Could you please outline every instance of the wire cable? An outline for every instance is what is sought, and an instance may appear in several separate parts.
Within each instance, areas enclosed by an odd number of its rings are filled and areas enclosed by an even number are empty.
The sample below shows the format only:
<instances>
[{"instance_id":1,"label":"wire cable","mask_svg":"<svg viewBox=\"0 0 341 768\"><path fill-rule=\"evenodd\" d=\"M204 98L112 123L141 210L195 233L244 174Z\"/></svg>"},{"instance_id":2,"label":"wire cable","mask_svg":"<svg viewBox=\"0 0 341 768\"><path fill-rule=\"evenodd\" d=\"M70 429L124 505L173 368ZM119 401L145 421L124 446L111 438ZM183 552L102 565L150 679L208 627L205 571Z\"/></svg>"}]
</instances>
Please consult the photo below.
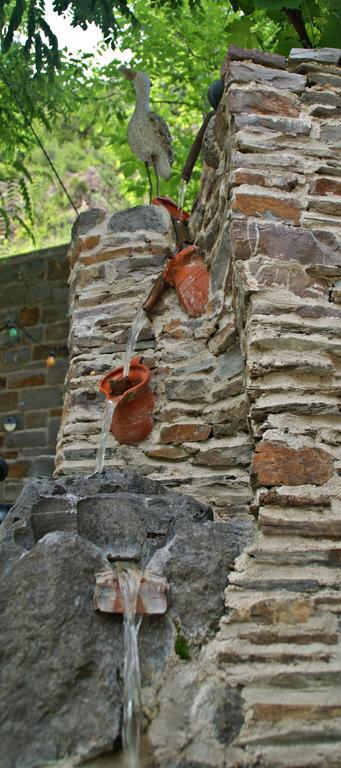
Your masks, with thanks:
<instances>
[{"instance_id":1,"label":"wire cable","mask_svg":"<svg viewBox=\"0 0 341 768\"><path fill-rule=\"evenodd\" d=\"M48 154L45 148L30 119L23 108L18 97L1 65L0 66L0 75L3 81L9 90L16 104L28 126L32 132L36 140L58 181L78 217L78 210L59 174Z\"/></svg>"}]
</instances>

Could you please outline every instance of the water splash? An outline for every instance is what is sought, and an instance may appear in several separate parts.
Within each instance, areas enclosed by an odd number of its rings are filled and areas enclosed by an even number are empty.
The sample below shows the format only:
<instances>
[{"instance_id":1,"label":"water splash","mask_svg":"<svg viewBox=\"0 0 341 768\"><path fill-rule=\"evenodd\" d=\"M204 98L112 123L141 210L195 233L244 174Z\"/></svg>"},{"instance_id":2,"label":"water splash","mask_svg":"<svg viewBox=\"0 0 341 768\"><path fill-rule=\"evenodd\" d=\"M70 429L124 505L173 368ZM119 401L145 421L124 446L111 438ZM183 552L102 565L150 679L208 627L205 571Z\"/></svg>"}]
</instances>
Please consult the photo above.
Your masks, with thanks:
<instances>
[{"instance_id":1,"label":"water splash","mask_svg":"<svg viewBox=\"0 0 341 768\"><path fill-rule=\"evenodd\" d=\"M184 206L186 194L188 183L183 179L181 179L179 184L178 195L178 209L182 211Z\"/></svg>"},{"instance_id":2,"label":"water splash","mask_svg":"<svg viewBox=\"0 0 341 768\"><path fill-rule=\"evenodd\" d=\"M142 572L133 568L125 569L121 568L118 573L118 579L125 609L124 618L124 705L122 735L124 758L126 768L139 768L139 756L141 725L141 682L138 643L138 634L142 617L136 622L136 609L137 597L142 576Z\"/></svg>"},{"instance_id":3,"label":"water splash","mask_svg":"<svg viewBox=\"0 0 341 768\"><path fill-rule=\"evenodd\" d=\"M99 445L96 458L95 472L101 472L103 469L105 454L108 438L113 416L115 410L116 404L113 400L107 399L105 401L105 410L103 419Z\"/></svg>"},{"instance_id":4,"label":"water splash","mask_svg":"<svg viewBox=\"0 0 341 768\"><path fill-rule=\"evenodd\" d=\"M141 305L131 326L128 338L126 351L125 356L124 365L123 376L127 376L129 372L130 362L133 355L138 338L139 334L142 329L146 316L142 305Z\"/></svg>"}]
</instances>

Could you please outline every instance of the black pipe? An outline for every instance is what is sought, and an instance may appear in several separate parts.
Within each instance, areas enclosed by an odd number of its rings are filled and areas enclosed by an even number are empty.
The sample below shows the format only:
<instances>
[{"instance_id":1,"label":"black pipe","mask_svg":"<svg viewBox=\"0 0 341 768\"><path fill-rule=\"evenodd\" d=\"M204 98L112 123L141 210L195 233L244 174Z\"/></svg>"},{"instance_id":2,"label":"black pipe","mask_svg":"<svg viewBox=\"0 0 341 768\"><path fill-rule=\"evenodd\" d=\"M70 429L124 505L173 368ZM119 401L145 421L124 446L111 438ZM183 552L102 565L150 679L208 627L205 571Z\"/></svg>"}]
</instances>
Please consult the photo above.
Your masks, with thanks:
<instances>
[{"instance_id":1,"label":"black pipe","mask_svg":"<svg viewBox=\"0 0 341 768\"><path fill-rule=\"evenodd\" d=\"M191 177L193 169L200 152L205 131L211 119L214 115L216 111L210 111L206 116L203 122L201 127L198 132L189 152L181 174L181 179L188 183Z\"/></svg>"}]
</instances>

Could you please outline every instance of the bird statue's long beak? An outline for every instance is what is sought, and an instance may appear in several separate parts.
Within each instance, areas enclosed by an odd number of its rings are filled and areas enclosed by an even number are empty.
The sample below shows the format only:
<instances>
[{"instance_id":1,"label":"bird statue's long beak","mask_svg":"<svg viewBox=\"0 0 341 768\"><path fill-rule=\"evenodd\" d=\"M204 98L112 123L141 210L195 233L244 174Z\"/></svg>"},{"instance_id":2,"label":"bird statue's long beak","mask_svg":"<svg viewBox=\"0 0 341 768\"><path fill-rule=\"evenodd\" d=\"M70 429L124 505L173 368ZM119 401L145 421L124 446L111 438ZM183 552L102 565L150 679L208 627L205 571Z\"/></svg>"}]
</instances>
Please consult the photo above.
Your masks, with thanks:
<instances>
[{"instance_id":1,"label":"bird statue's long beak","mask_svg":"<svg viewBox=\"0 0 341 768\"><path fill-rule=\"evenodd\" d=\"M130 80L132 80L136 77L136 73L135 71L130 69L123 66L119 68L121 69L120 70L125 77Z\"/></svg>"}]
</instances>

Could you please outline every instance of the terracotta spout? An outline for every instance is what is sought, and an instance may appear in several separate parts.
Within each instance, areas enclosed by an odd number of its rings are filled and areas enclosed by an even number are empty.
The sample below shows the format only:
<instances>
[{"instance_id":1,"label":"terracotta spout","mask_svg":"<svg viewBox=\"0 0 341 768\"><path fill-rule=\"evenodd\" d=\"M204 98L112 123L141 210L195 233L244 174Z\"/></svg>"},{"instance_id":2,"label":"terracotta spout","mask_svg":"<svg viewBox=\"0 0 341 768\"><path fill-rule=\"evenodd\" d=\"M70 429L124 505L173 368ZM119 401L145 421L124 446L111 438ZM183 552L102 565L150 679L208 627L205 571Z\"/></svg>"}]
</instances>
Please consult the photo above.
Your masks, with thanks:
<instances>
[{"instance_id":1,"label":"terracotta spout","mask_svg":"<svg viewBox=\"0 0 341 768\"><path fill-rule=\"evenodd\" d=\"M143 305L143 309L148 315L152 313L160 298L167 284L164 278L163 273L156 278L148 296Z\"/></svg>"}]
</instances>

